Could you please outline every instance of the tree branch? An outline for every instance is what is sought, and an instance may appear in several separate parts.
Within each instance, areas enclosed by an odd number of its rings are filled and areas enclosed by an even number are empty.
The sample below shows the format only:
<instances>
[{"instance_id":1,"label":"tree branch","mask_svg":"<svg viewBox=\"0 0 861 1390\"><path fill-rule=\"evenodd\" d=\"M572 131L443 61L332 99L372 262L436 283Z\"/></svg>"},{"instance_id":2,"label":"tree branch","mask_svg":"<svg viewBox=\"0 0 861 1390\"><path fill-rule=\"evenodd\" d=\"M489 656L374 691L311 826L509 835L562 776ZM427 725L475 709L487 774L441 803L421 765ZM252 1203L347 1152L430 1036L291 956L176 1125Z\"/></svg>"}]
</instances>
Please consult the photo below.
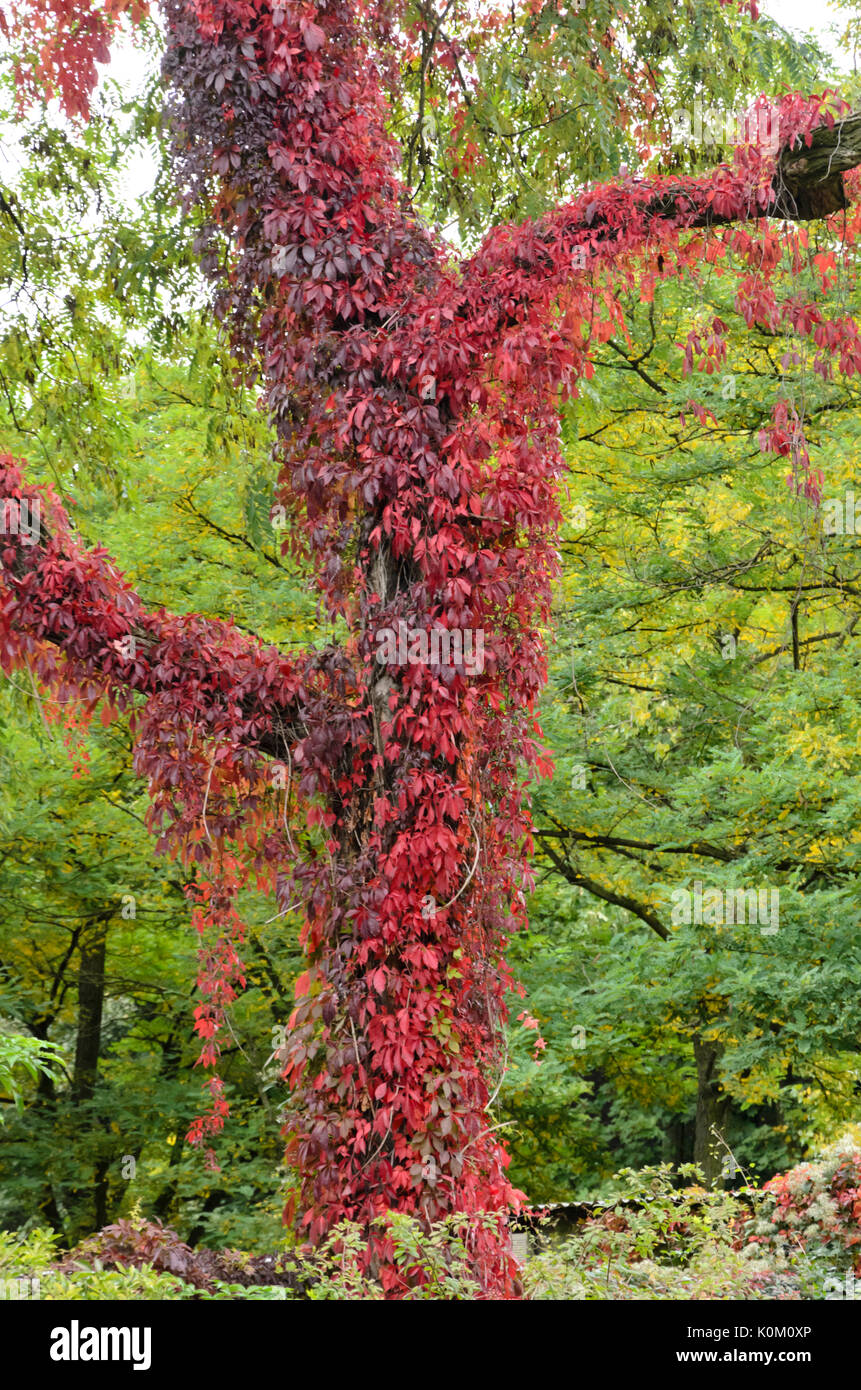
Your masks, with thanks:
<instances>
[{"instance_id":1,"label":"tree branch","mask_svg":"<svg viewBox=\"0 0 861 1390\"><path fill-rule=\"evenodd\" d=\"M300 708L304 662L298 665L275 648L254 642L230 623L145 610L140 599L101 548L83 550L69 528L65 514L53 495L31 488L24 497L21 473L10 459L0 459L0 494L5 506L27 507L31 534L18 522L15 533L3 536L0 575L0 667L6 671L25 664L64 698L70 684L54 654L61 653L88 703L108 698L119 710L130 706L133 696L183 698L186 721L208 739L226 738L231 742L282 759L305 731ZM21 512L10 512L13 523Z\"/></svg>"},{"instance_id":2,"label":"tree branch","mask_svg":"<svg viewBox=\"0 0 861 1390\"><path fill-rule=\"evenodd\" d=\"M557 853L551 845L544 843L542 847L561 875L571 884L581 887L594 896L612 905L618 906L632 913L649 926L663 940L669 939L670 933L653 912L636 900L612 890L574 869L566 858Z\"/></svg>"}]
</instances>

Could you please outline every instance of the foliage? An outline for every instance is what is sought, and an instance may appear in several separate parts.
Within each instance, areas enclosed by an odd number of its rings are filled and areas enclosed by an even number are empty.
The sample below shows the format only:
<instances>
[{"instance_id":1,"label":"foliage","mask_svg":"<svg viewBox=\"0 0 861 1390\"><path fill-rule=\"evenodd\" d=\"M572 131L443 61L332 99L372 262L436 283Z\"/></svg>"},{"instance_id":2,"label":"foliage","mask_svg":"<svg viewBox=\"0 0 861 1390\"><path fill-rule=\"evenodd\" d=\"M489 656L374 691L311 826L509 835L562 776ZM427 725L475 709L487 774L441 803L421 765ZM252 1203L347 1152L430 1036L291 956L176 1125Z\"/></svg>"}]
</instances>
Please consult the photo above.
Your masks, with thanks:
<instances>
[{"instance_id":1,"label":"foliage","mask_svg":"<svg viewBox=\"0 0 861 1390\"><path fill-rule=\"evenodd\" d=\"M610 607L616 628L629 633L646 577L653 611L679 593L666 553L687 570L682 592L704 587L678 519L691 502L707 508L691 472L724 479L716 413L686 376L713 377L734 352L760 352L751 375L774 379L745 425L751 486L781 458L797 505L816 511L822 495L795 358L811 366L822 414L861 365L855 320L827 292L852 276L857 214L846 216L840 172L801 207L782 163L747 145L710 174L669 174L658 128L656 164L639 180L618 165L629 147L647 162L659 81L642 57L663 36L653 7L636 7L633 47L618 42L615 7L568 25L554 7L528 6L508 24L495 10L451 15L468 40L471 69L464 81L458 39L400 6L167 0L167 57L176 177L239 373L225 399L227 455L270 442L245 409L258 396L272 423L277 474L243 460L244 524L230 533L212 474L177 489L211 545L246 542L255 568L289 584L286 558L310 557L330 642L287 653L274 621L250 632L227 620L235 591L180 617L119 572L104 546L112 448L109 432L92 451L84 526L73 529L57 488L33 485L12 453L2 456L0 491L17 516L38 509L45 526L37 544L4 538L0 662L32 686L49 735L60 725L72 752L95 718L126 740L120 778L147 778L147 826L174 860L163 881L189 900L200 941L196 1028L207 1068L229 1055L253 935L246 920L255 894L274 899L277 921L301 911L303 963L287 1034L273 1049L290 1088L287 1160L298 1169L299 1232L320 1249L340 1230L351 1252L349 1282L373 1275L386 1295L410 1292L413 1265L442 1288L448 1274L409 1223L476 1218L469 1258L482 1293L511 1294L518 1286L505 1241L506 1213L519 1202L488 1106L504 1080L508 935L524 923L533 839L526 781L550 770L535 712L542 683L566 458L558 423L561 397L569 438L599 364L620 353L640 380L650 373L618 343L662 313L683 314L672 298L728 276L723 302L685 318L681 378L666 404L673 463L636 481L632 501L624 467L599 499L611 542L575 599L595 623L605 567L621 576ZM854 871L851 848L835 866L823 844L775 848L771 863L797 901L787 951L715 970L712 945L662 926L660 884L667 856L716 859L728 874L756 866L774 798L750 798L739 777L736 823L714 825L708 779L733 776L741 739L725 683L711 681L708 739L698 729L687 650L661 662L668 738L627 748L641 810L624 825L602 744L621 742L619 708L604 697L600 637L575 665L573 685L592 766L607 783L585 828L541 805L541 852L565 880L647 924L686 965L678 1011L663 982L650 994L647 1034L687 1038L722 1076L744 1104L765 1097L814 1046L800 1017L773 1017L787 997L786 956L800 997L808 934L823 911L831 949ZM457 169L479 169L509 118L560 127L514 155L538 164L535 194L509 196L506 209L531 221L494 227L463 260L422 224L398 175L389 126L418 106L419 134L407 151L426 167L433 84L454 79L461 92L444 139ZM107 1144L94 1157L93 1184L106 1208L112 1140L92 1053L113 909L103 870L69 893L65 841L53 834L43 858L52 892L75 898L71 952L80 956L73 1106L98 1113ZM16 65L21 92L58 85L68 112L86 114L93 73L119 10L56 2L57 37ZM586 128L616 127L597 167L559 167L561 207L545 211L564 133L555 73L588 51ZM481 631L489 653L482 670L380 660L380 631ZM59 354L52 331L28 338L23 370L10 335L3 351L20 380L6 398L13 432L23 400L39 445L60 427L42 392ZM102 322L119 277L142 282L140 240L125 261L110 260L102 299L86 301L87 372L118 366L125 321ZM64 957L51 927L34 943L29 906L16 952L52 1000L34 1024L62 1026ZM776 109L782 149L811 148L844 109L822 94L783 96ZM224 1067L209 1079L211 1107L188 1131L217 1169L213 1143L230 1108ZM700 90L704 55L696 33L668 65L667 102ZM721 52L738 55L726 97L754 70L755 39L737 36L710 5ZM841 977L839 1001L814 1041L851 1054L855 1022ZM831 214L820 251L767 218ZM420 80L388 108L403 43L421 47ZM786 707L803 721L836 693L815 683L786 691ZM772 638L777 605L737 598L729 612ZM779 40L771 75L809 71L811 51ZM793 673L803 647L824 640L829 594L804 640L793 607ZM703 646L718 604L688 623L681 603L671 616ZM557 1108L603 1082L558 1075ZM27 227L4 199L13 245L26 277ZM625 686L653 656L648 642L622 652ZM677 760L708 750L676 807ZM625 972L651 969L641 944L613 981L617 1017ZM636 865L621 892L603 862L615 851ZM445 168L428 195L438 209L458 203ZM267 525L273 507L289 522L281 564ZM163 251L168 278L187 270L185 241ZM78 472L81 430L65 435L69 473ZM614 488L641 522L645 537L611 506ZM197 592L186 565L160 582ZM739 971L740 1028L729 1013L733 971ZM697 1278L722 1289L709 1249ZM598 873L570 856L570 841L599 859ZM99 422L105 413L97 387L82 418ZM482 97L486 81L506 90L499 109ZM126 524L119 532L137 559L142 537ZM516 62L539 75L527 100ZM177 1035L169 1041L175 1074L185 1062ZM760 1041L777 1026L782 1056ZM34 255L53 240L36 225ZM614 181L582 191L597 173Z\"/></svg>"},{"instance_id":2,"label":"foliage","mask_svg":"<svg viewBox=\"0 0 861 1390\"><path fill-rule=\"evenodd\" d=\"M216 1279L203 1289L176 1273L167 1273L157 1265L144 1260L138 1263L107 1264L96 1258L88 1265L84 1261L57 1263L57 1234L36 1228L25 1237L0 1233L0 1279L27 1281L28 1295L47 1301L151 1301L245 1297L255 1299L283 1298L284 1289L263 1286L247 1288Z\"/></svg>"},{"instance_id":3,"label":"foliage","mask_svg":"<svg viewBox=\"0 0 861 1390\"><path fill-rule=\"evenodd\" d=\"M126 1212L137 1198L195 1241L270 1250L278 1223L281 1186L279 1123L267 1061L292 1007L290 986L301 968L297 933L271 900L251 894L242 903L247 929L247 992L231 1018L231 1041L222 1072L235 1111L221 1175L208 1174L183 1139L199 1105L189 979L194 972L194 943L189 939L181 878L171 866L154 862L145 825L146 798L132 769L132 743L123 721L92 728L80 750L84 776L69 778L63 741L45 722L31 684L8 683L1 702L3 788L0 797L0 879L5 903L2 1006L16 1030L46 1031L64 1050L66 1071L54 1087L28 1087L26 1114L12 1118L0 1156L3 1222L53 1221L68 1242ZM135 575L140 558L146 595L217 616L240 607L245 623L284 642L318 638L313 606L289 562L275 566L273 533L260 551L231 537L247 537L243 489L248 468L237 447L228 447L211 428L213 415L224 418L219 362L199 324L192 323L174 364L151 359L151 375L142 374L121 461L125 499L116 507L111 488L78 488L77 526L92 539L109 537ZM90 1101L74 1096L74 1054L79 1021L78 954L100 919L106 936L99 1077ZM63 473L73 461L45 424L42 438L55 464Z\"/></svg>"},{"instance_id":4,"label":"foliage","mask_svg":"<svg viewBox=\"0 0 861 1390\"><path fill-rule=\"evenodd\" d=\"M679 425L691 387L682 348L696 308L684 287L657 288L653 302L625 310L632 342L607 345L586 392L564 418L572 489L562 538L566 559L555 616L550 680L541 715L558 767L552 786L538 793L537 861L545 882L530 907L531 931L511 952L547 1045L537 1066L520 1044L502 1095L523 1136L513 1135L515 1179L545 1199L590 1194L618 1165L693 1158L697 1082L692 1045L698 1037L715 1050L719 1125L743 1164L766 1177L796 1161L822 1136L831 1137L858 1111L858 841L856 680L856 535L826 530L827 507L786 498L784 472L755 450L773 403L775 362L784 363L784 383L805 406L811 449L825 498L843 501L852 491L859 425L855 378L823 377L794 336L749 327L719 277L707 272L701 296L727 325L728 356L721 372L703 373L696 398L713 413L705 430L693 415ZM673 894L697 884L725 891L766 886L779 895L779 929L672 918ZM841 285L822 286L814 259L828 248L827 234L805 231L810 261L796 275L785 262L775 281L835 317L858 271L852 252Z\"/></svg>"},{"instance_id":5,"label":"foliage","mask_svg":"<svg viewBox=\"0 0 861 1390\"><path fill-rule=\"evenodd\" d=\"M818 1159L800 1165L768 1182L765 1188L766 1196L749 1238L749 1248L801 1255L807 1270L807 1282L820 1291L826 1279L840 1278L849 1271L856 1275L861 1274L861 1155L857 1140L848 1136L837 1141Z\"/></svg>"},{"instance_id":6,"label":"foliage","mask_svg":"<svg viewBox=\"0 0 861 1390\"><path fill-rule=\"evenodd\" d=\"M47 1042L23 1034L9 1033L0 1033L0 1092L7 1093L19 1111L23 1108L23 1100L15 1073L20 1068L34 1080L40 1075L56 1080L64 1059L63 1053L55 1043ZM0 1124L4 1123L4 1116L0 1110Z\"/></svg>"},{"instance_id":7,"label":"foliage","mask_svg":"<svg viewBox=\"0 0 861 1390\"><path fill-rule=\"evenodd\" d=\"M756 19L718 0L678 5L659 0L621 5L608 0L586 3L511 6L450 4L432 9L420 3L408 6L399 62L401 79L394 89L394 131L404 151L404 175L415 200L442 224L455 225L462 245L472 244L491 223L537 215L586 184L630 172L687 172L719 163L731 154L722 137L705 149L672 141L672 113L695 107L742 111L757 93L812 90L828 71L829 60L812 39L799 39L765 16Z\"/></svg>"},{"instance_id":8,"label":"foliage","mask_svg":"<svg viewBox=\"0 0 861 1390\"><path fill-rule=\"evenodd\" d=\"M798 1281L783 1259L768 1258L764 1251L739 1251L739 1225L750 1217L743 1194L707 1190L698 1184L679 1189L678 1178L702 1178L697 1169L687 1164L676 1173L668 1164L639 1171L624 1170L616 1176L617 1200L602 1216L585 1220L574 1236L558 1240L528 1262L523 1274L527 1295L533 1299L595 1300L666 1299L687 1300L708 1299L799 1298Z\"/></svg>"},{"instance_id":9,"label":"foliage","mask_svg":"<svg viewBox=\"0 0 861 1390\"><path fill-rule=\"evenodd\" d=\"M484 1220L453 1214L429 1226L404 1212L390 1212L376 1220L386 1258L397 1273L398 1295L407 1301L474 1299L481 1296L481 1288L474 1271L476 1238L485 1223L492 1231L495 1224L491 1216ZM392 1295L389 1280L383 1283L369 1275L365 1255L368 1233L357 1223L341 1223L332 1229L315 1252L313 1263L315 1277L306 1294L310 1300L381 1299Z\"/></svg>"},{"instance_id":10,"label":"foliage","mask_svg":"<svg viewBox=\"0 0 861 1390\"><path fill-rule=\"evenodd\" d=\"M332 1230L312 1254L306 1248L301 1259L295 1256L259 1257L236 1251L194 1251L169 1228L144 1220L137 1213L104 1229L58 1261L57 1235L37 1229L25 1237L0 1235L0 1278L27 1278L39 1281L39 1297L46 1299L217 1299L221 1298L341 1300L385 1298L386 1287L368 1271L364 1257L368 1233L357 1223L343 1223ZM377 1223L393 1269L397 1270L402 1297L407 1300L461 1300L479 1297L482 1290L471 1269L470 1245L475 1241L475 1225L456 1214L428 1228L404 1213L390 1212Z\"/></svg>"}]
</instances>

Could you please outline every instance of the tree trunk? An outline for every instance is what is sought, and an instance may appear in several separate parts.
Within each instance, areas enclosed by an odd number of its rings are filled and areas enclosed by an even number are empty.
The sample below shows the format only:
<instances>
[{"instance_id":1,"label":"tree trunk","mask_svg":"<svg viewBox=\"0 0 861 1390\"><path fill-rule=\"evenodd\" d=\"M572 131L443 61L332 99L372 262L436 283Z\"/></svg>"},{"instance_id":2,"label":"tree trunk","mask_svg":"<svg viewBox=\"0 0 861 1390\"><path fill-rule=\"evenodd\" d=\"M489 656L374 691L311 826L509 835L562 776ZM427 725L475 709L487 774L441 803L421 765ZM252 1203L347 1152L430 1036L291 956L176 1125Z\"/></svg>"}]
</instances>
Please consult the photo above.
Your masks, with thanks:
<instances>
[{"instance_id":1,"label":"tree trunk","mask_svg":"<svg viewBox=\"0 0 861 1390\"><path fill-rule=\"evenodd\" d=\"M100 1052L104 986L104 970L107 934L107 917L101 917L91 924L82 941L78 985L78 1023L75 1060L71 1094L72 1102L79 1103L92 1098L96 1082Z\"/></svg>"},{"instance_id":2,"label":"tree trunk","mask_svg":"<svg viewBox=\"0 0 861 1390\"><path fill-rule=\"evenodd\" d=\"M697 1097L694 1142L694 1162L699 1165L704 1175L706 1187L714 1187L721 1174L725 1150L718 1136L722 1136L728 1105L728 1098L721 1096L718 1074L720 1050L717 1045L694 1036L693 1047L697 1071Z\"/></svg>"}]
</instances>

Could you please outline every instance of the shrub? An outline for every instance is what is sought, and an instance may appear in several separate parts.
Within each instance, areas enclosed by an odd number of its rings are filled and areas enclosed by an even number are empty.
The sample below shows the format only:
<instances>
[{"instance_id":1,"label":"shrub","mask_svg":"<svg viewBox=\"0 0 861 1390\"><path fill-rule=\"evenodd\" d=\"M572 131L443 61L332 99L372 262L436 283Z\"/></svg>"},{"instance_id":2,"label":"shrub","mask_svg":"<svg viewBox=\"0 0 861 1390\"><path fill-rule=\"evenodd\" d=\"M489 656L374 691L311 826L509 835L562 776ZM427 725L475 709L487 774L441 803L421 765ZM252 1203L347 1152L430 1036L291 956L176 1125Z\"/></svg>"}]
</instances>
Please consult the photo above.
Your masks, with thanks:
<instances>
[{"instance_id":1,"label":"shrub","mask_svg":"<svg viewBox=\"0 0 861 1390\"><path fill-rule=\"evenodd\" d=\"M763 1190L707 1191L692 1164L675 1171L670 1164L617 1174L611 1206L582 1222L572 1234L561 1237L548 1222L539 1230L540 1249L524 1266L522 1277L525 1296L539 1300L612 1300L793 1299L822 1297L842 1274L861 1273L861 1144L845 1139L816 1159L770 1181ZM81 1300L242 1299L381 1300L385 1292L366 1260L367 1239L360 1225L345 1221L331 1231L316 1251L305 1248L270 1256L190 1248L175 1232L136 1213L92 1236L59 1259L57 1235L40 1229L25 1236L0 1232L0 1280L39 1279L39 1298ZM374 1223L387 1242L386 1265L402 1279L401 1296L408 1300L470 1300L482 1297L468 1247L477 1225L497 1219L454 1215L427 1228L407 1214L388 1212ZM679 1191L678 1178L691 1184Z\"/></svg>"},{"instance_id":2,"label":"shrub","mask_svg":"<svg viewBox=\"0 0 861 1390\"><path fill-rule=\"evenodd\" d=\"M496 1217L466 1217L455 1214L435 1223L427 1230L414 1218L404 1213L388 1212L373 1224L388 1238L387 1258L402 1281L401 1297L408 1301L439 1300L471 1300L481 1296L480 1284L472 1272L468 1248L468 1232L482 1226L496 1226ZM364 1268L363 1253L367 1244L360 1226L345 1221L333 1229L314 1255L315 1281L308 1289L308 1297L314 1300L383 1299L383 1286Z\"/></svg>"},{"instance_id":3,"label":"shrub","mask_svg":"<svg viewBox=\"0 0 861 1390\"><path fill-rule=\"evenodd\" d=\"M193 1249L172 1230L158 1222L146 1221L134 1212L131 1217L108 1226L84 1241L57 1266L60 1274L76 1278L86 1271L124 1272L150 1270L179 1282L184 1290L180 1297L224 1295L262 1297L260 1287L301 1288L307 1280L298 1264L283 1257L262 1257L229 1250ZM283 1291L268 1296L284 1297Z\"/></svg>"},{"instance_id":4,"label":"shrub","mask_svg":"<svg viewBox=\"0 0 861 1390\"><path fill-rule=\"evenodd\" d=\"M372 1300L384 1298L381 1284L365 1266L366 1241L359 1225L346 1222L333 1229L318 1250L270 1256L251 1255L235 1251L192 1250L173 1230L134 1214L88 1237L73 1251L58 1259L58 1236L38 1230L28 1236L0 1234L0 1279L39 1279L41 1299L178 1299L249 1298L253 1299ZM375 1223L388 1240L388 1257L403 1280L403 1296L409 1300L470 1300L480 1295L480 1286L472 1273L467 1245L468 1231L476 1222L454 1215L426 1230L418 1221L402 1213L388 1213Z\"/></svg>"},{"instance_id":5,"label":"shrub","mask_svg":"<svg viewBox=\"0 0 861 1390\"><path fill-rule=\"evenodd\" d=\"M749 1217L749 1202L759 1195L746 1188L738 1192L708 1191L700 1185L700 1172L690 1164L676 1171L669 1164L639 1171L623 1170L614 1180L620 1189L614 1204L601 1214L585 1220L573 1235L557 1240L527 1262L524 1268L524 1289L530 1298L542 1300L670 1300L800 1298L799 1283L786 1263L776 1252L744 1249L738 1235ZM674 1186L679 1176L694 1179L694 1184L680 1191Z\"/></svg>"},{"instance_id":6,"label":"shrub","mask_svg":"<svg viewBox=\"0 0 861 1390\"><path fill-rule=\"evenodd\" d=\"M766 1183L758 1216L747 1233L747 1244L794 1260L809 1296L823 1296L825 1281L848 1273L861 1274L861 1147L852 1137L845 1137L828 1148L818 1160L802 1164Z\"/></svg>"}]
</instances>

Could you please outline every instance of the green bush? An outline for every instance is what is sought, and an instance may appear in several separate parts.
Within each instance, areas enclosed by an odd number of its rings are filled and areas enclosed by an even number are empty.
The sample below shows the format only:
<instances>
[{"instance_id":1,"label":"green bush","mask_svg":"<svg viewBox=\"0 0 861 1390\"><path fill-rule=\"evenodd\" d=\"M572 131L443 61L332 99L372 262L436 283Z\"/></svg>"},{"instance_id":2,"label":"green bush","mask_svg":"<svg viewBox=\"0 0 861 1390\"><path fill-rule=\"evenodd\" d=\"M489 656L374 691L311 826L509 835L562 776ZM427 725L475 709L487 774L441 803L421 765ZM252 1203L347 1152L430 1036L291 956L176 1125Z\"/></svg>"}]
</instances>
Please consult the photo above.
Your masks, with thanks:
<instances>
[{"instance_id":1,"label":"green bush","mask_svg":"<svg viewBox=\"0 0 861 1390\"><path fill-rule=\"evenodd\" d=\"M678 1170L667 1164L638 1171L624 1170L616 1176L616 1202L598 1216L584 1221L575 1233L562 1239L544 1235L545 1249L527 1261L523 1271L526 1296L540 1300L676 1300L780 1298L799 1298L798 1282L786 1260L774 1253L745 1247L739 1235L749 1217L749 1203L759 1198L750 1188L738 1192L705 1190L698 1170L689 1164ZM679 1176L694 1179L694 1185L679 1191L676 1185Z\"/></svg>"},{"instance_id":2,"label":"green bush","mask_svg":"<svg viewBox=\"0 0 861 1390\"><path fill-rule=\"evenodd\" d=\"M766 1190L707 1191L693 1165L624 1170L616 1176L609 1206L563 1237L548 1222L538 1227L538 1251L527 1260L522 1271L524 1294L533 1300L738 1300L840 1297L832 1290L842 1275L858 1269L861 1240L861 1153L856 1142L845 1142L767 1184ZM56 1234L39 1228L26 1235L0 1232L0 1279L6 1282L7 1296L76 1301L214 1299L348 1301L384 1299L384 1290L368 1265L366 1235L356 1223L340 1223L313 1253L290 1250L273 1260L237 1251L192 1250L170 1229L134 1215L100 1231L64 1257ZM378 1238L388 1241L388 1258L403 1280L402 1296L409 1301L476 1299L481 1291L471 1267L469 1241L477 1226L496 1219L455 1215L425 1230L419 1221L403 1213L388 1213L376 1222ZM262 1270L274 1283L255 1283ZM679 1190L680 1177L691 1184Z\"/></svg>"},{"instance_id":3,"label":"green bush","mask_svg":"<svg viewBox=\"0 0 861 1390\"><path fill-rule=\"evenodd\" d=\"M172 1300L176 1299L331 1300L382 1300L382 1286L365 1266L366 1241L360 1226L346 1222L333 1229L312 1256L282 1255L272 1277L292 1280L297 1287L243 1283L216 1275L219 1269L248 1278L254 1257L238 1252L192 1251L173 1231L134 1215L85 1240L76 1250L61 1258L56 1234L40 1229L27 1234L0 1232L0 1279L38 1281L38 1297L44 1300ZM479 1286L471 1271L465 1233L476 1221L454 1215L426 1232L418 1221L402 1213L389 1213L376 1222L380 1236L391 1242L394 1264L404 1280L406 1300L468 1300L478 1296Z\"/></svg>"}]
</instances>

